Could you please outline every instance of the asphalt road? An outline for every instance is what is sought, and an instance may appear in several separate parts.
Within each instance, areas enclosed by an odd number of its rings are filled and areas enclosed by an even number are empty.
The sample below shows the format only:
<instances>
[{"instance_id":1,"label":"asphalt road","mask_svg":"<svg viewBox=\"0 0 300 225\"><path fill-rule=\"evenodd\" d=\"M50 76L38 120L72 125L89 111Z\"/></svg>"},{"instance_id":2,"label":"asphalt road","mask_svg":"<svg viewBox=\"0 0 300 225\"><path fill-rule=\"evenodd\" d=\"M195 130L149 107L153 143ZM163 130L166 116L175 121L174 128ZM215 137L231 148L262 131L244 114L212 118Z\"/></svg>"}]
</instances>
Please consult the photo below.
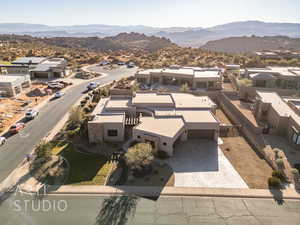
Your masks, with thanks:
<instances>
[{"instance_id":1,"label":"asphalt road","mask_svg":"<svg viewBox=\"0 0 300 225\"><path fill-rule=\"evenodd\" d=\"M51 130L76 102L82 95L89 81L72 87L66 91L66 95L59 99L50 101L41 109L37 118L27 123L25 128L20 133L8 138L7 143L3 146L0 147L0 182L2 182L17 166L24 158L26 154L30 153L34 147ZM94 66L90 68L92 71L104 72L108 75L94 81L100 84L104 84L112 81L121 79L123 77L130 76L135 73L136 69L128 69L123 67L110 71L104 71L98 66Z\"/></svg>"},{"instance_id":2,"label":"asphalt road","mask_svg":"<svg viewBox=\"0 0 300 225\"><path fill-rule=\"evenodd\" d=\"M74 196L70 195L62 196L47 196L41 200L34 199L33 197L13 195L0 206L0 216L2 225L51 225L55 224L74 225L152 225L239 225L296 225L300 224L300 201L287 200L280 205L270 199L249 199L227 198L189 197L161 197L156 201L143 198L123 196Z\"/></svg>"}]
</instances>

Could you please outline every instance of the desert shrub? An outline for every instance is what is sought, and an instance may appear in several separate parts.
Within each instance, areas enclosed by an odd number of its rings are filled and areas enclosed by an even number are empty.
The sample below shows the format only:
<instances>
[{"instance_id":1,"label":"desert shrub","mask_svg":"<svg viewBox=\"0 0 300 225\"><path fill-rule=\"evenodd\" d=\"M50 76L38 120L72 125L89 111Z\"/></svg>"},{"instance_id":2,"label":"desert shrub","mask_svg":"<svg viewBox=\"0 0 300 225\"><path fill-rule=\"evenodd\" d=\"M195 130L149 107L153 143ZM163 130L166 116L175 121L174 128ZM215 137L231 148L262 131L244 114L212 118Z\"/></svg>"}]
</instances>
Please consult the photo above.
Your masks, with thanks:
<instances>
[{"instance_id":1,"label":"desert shrub","mask_svg":"<svg viewBox=\"0 0 300 225\"><path fill-rule=\"evenodd\" d=\"M186 83L182 85L179 90L182 92L188 92L190 89L187 83Z\"/></svg>"},{"instance_id":2,"label":"desert shrub","mask_svg":"<svg viewBox=\"0 0 300 225\"><path fill-rule=\"evenodd\" d=\"M85 100L81 100L80 105L83 106L88 102Z\"/></svg>"},{"instance_id":3,"label":"desert shrub","mask_svg":"<svg viewBox=\"0 0 300 225\"><path fill-rule=\"evenodd\" d=\"M278 167L283 167L284 163L283 159L279 158L277 159L275 160L277 161L275 161Z\"/></svg>"},{"instance_id":4,"label":"desert shrub","mask_svg":"<svg viewBox=\"0 0 300 225\"><path fill-rule=\"evenodd\" d=\"M109 96L109 89L107 88L101 88L101 92L100 90L101 96L103 96L105 97Z\"/></svg>"},{"instance_id":5,"label":"desert shrub","mask_svg":"<svg viewBox=\"0 0 300 225\"><path fill-rule=\"evenodd\" d=\"M84 115L82 110L78 105L77 107L73 107L70 112L69 117L69 122L74 125L80 125L84 119Z\"/></svg>"},{"instance_id":6,"label":"desert shrub","mask_svg":"<svg viewBox=\"0 0 300 225\"><path fill-rule=\"evenodd\" d=\"M282 181L286 180L285 179L284 175L281 171L275 170L272 172L272 176L278 178Z\"/></svg>"},{"instance_id":7,"label":"desert shrub","mask_svg":"<svg viewBox=\"0 0 300 225\"><path fill-rule=\"evenodd\" d=\"M37 159L44 158L42 159L47 159L51 157L52 151L53 146L51 142L49 142L41 141L38 145L35 150L35 152Z\"/></svg>"},{"instance_id":8,"label":"desert shrub","mask_svg":"<svg viewBox=\"0 0 300 225\"><path fill-rule=\"evenodd\" d=\"M277 188L281 186L281 180L279 178L275 177L269 177L268 180L268 185L271 187L276 187Z\"/></svg>"},{"instance_id":9,"label":"desert shrub","mask_svg":"<svg viewBox=\"0 0 300 225\"><path fill-rule=\"evenodd\" d=\"M77 129L69 130L67 132L67 136L68 138L72 138L76 135L79 134L80 130L80 127L75 128Z\"/></svg>"},{"instance_id":10,"label":"desert shrub","mask_svg":"<svg viewBox=\"0 0 300 225\"><path fill-rule=\"evenodd\" d=\"M299 175L299 172L297 168L292 168L291 171L292 174L295 175Z\"/></svg>"},{"instance_id":11,"label":"desert shrub","mask_svg":"<svg viewBox=\"0 0 300 225\"><path fill-rule=\"evenodd\" d=\"M157 151L157 157L161 159L165 159L169 158L169 155L164 151L161 150Z\"/></svg>"},{"instance_id":12,"label":"desert shrub","mask_svg":"<svg viewBox=\"0 0 300 225\"><path fill-rule=\"evenodd\" d=\"M248 87L252 86L252 81L251 80L247 78L242 78L244 79L241 79L238 81L240 86L243 86Z\"/></svg>"}]
</instances>

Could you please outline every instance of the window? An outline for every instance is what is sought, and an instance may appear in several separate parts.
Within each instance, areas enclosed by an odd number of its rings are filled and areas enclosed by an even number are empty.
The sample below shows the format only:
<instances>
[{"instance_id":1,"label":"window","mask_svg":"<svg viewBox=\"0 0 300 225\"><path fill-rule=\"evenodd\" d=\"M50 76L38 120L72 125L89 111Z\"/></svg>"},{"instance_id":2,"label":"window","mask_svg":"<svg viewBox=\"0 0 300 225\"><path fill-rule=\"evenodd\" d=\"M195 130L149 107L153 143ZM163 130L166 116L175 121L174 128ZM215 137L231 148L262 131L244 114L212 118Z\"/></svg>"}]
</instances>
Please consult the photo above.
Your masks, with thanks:
<instances>
[{"instance_id":1,"label":"window","mask_svg":"<svg viewBox=\"0 0 300 225\"><path fill-rule=\"evenodd\" d=\"M114 129L109 130L107 132L108 136L113 137L118 136L118 130Z\"/></svg>"},{"instance_id":2,"label":"window","mask_svg":"<svg viewBox=\"0 0 300 225\"><path fill-rule=\"evenodd\" d=\"M264 110L263 110L261 114L263 117L267 116L268 115L268 111Z\"/></svg>"},{"instance_id":3,"label":"window","mask_svg":"<svg viewBox=\"0 0 300 225\"><path fill-rule=\"evenodd\" d=\"M300 140L299 133L297 132L298 131L293 128L292 129L292 139L293 143L298 145L299 143L300 145Z\"/></svg>"},{"instance_id":4,"label":"window","mask_svg":"<svg viewBox=\"0 0 300 225\"><path fill-rule=\"evenodd\" d=\"M142 137L139 135L136 137L140 139Z\"/></svg>"},{"instance_id":5,"label":"window","mask_svg":"<svg viewBox=\"0 0 300 225\"><path fill-rule=\"evenodd\" d=\"M165 146L168 144L165 142L162 144Z\"/></svg>"}]
</instances>

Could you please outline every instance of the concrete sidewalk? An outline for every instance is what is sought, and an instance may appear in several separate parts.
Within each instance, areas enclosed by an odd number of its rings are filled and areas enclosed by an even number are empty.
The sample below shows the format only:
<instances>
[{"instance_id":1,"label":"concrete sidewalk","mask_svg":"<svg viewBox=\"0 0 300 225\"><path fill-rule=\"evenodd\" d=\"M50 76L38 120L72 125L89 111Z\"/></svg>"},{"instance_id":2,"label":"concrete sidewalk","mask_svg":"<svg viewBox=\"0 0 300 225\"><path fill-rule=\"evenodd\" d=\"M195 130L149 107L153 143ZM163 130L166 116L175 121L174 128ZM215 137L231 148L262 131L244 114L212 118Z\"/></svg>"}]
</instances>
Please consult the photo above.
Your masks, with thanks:
<instances>
[{"instance_id":1,"label":"concrete sidewalk","mask_svg":"<svg viewBox=\"0 0 300 225\"><path fill-rule=\"evenodd\" d=\"M136 195L152 197L165 196L195 196L216 197L251 198L293 199L300 200L300 193L293 189L286 189L282 190L274 189L255 189L233 188L212 188L190 187L148 187L126 186L102 186L68 185L59 186L48 186L47 190L49 190L48 194L63 195L73 194L74 195L129 195L133 194ZM34 189L31 187L32 182L22 185L22 189L26 192L36 192L42 187L38 184L38 188Z\"/></svg>"}]
</instances>

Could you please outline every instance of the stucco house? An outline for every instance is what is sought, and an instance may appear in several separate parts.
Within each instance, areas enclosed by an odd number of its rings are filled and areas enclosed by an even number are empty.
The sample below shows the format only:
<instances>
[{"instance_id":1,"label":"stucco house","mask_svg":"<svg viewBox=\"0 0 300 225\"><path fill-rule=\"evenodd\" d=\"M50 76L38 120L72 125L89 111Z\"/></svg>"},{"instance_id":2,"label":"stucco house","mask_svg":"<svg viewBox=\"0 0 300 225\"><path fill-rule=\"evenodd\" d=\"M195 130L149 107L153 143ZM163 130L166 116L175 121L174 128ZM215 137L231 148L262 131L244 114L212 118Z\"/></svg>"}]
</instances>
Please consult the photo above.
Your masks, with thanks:
<instances>
[{"instance_id":1,"label":"stucco house","mask_svg":"<svg viewBox=\"0 0 300 225\"><path fill-rule=\"evenodd\" d=\"M1 73L10 74L30 74L31 79L32 78L47 78L45 79L52 78L63 77L67 75L69 71L67 68L68 63L66 62L68 61L63 58L58 58L38 57L21 57L7 65L0 65L1 71L4 71Z\"/></svg>"},{"instance_id":2,"label":"stucco house","mask_svg":"<svg viewBox=\"0 0 300 225\"><path fill-rule=\"evenodd\" d=\"M250 79L251 79L254 87L271 88L293 89L299 89L300 87L300 68L298 67L267 67L265 68L246 68L245 71L245 75Z\"/></svg>"},{"instance_id":3,"label":"stucco house","mask_svg":"<svg viewBox=\"0 0 300 225\"><path fill-rule=\"evenodd\" d=\"M0 96L5 97L14 97L21 93L23 90L23 89L27 88L31 86L31 82L30 77L29 75L14 74L16 75L0 75Z\"/></svg>"},{"instance_id":4,"label":"stucco house","mask_svg":"<svg viewBox=\"0 0 300 225\"><path fill-rule=\"evenodd\" d=\"M112 96L101 100L95 108L88 123L89 142L102 142L104 141L113 142L123 141L129 139L141 142L150 142L155 151L160 150L165 151L169 156L173 155L173 148L177 141L184 141L190 139L209 139L217 141L219 134L219 122L214 115L216 107L215 103L208 96L195 96L190 94L178 93L158 94L160 93L136 93L131 97Z\"/></svg>"},{"instance_id":5,"label":"stucco house","mask_svg":"<svg viewBox=\"0 0 300 225\"><path fill-rule=\"evenodd\" d=\"M270 133L286 137L293 146L300 149L300 104L300 99L284 97L280 97L277 93L273 92L269 92L257 91L256 101L254 107L254 114L257 119L266 123L269 128L267 133Z\"/></svg>"},{"instance_id":6,"label":"stucco house","mask_svg":"<svg viewBox=\"0 0 300 225\"><path fill-rule=\"evenodd\" d=\"M172 66L168 68L158 69L150 69L137 71L135 75L138 82L147 84L148 85L154 84L156 83L169 85L167 84L177 85L188 84L192 88L196 89L197 88L207 89L218 90L222 89L222 73L223 75L222 69L216 68L210 68L190 67Z\"/></svg>"}]
</instances>

